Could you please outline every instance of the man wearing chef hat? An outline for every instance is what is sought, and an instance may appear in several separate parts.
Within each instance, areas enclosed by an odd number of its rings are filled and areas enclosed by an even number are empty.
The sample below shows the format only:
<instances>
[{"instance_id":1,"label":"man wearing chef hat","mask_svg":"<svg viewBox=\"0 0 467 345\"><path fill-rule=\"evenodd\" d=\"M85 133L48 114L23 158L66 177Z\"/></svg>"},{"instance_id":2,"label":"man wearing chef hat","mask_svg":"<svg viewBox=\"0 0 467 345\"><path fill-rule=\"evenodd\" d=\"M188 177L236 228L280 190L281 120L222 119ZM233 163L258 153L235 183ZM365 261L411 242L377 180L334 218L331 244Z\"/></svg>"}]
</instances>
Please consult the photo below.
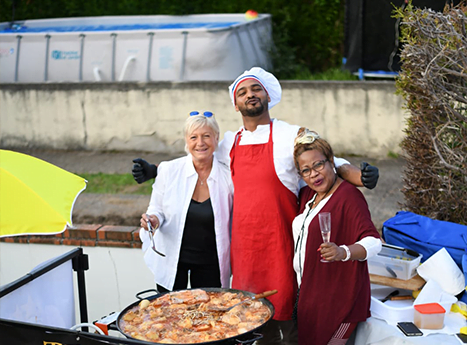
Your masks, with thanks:
<instances>
[{"instance_id":1,"label":"man wearing chef hat","mask_svg":"<svg viewBox=\"0 0 467 345\"><path fill-rule=\"evenodd\" d=\"M294 250L293 246L292 223L298 211L297 198L300 186L300 178L295 168L293 156L294 140L300 127L270 117L269 110L281 100L282 89L277 77L261 68L255 67L241 74L229 87L229 94L236 111L242 113L243 125L237 132L226 132L216 152L216 157L223 163L230 167L234 186L234 197L231 244L232 288L258 293L270 290L278 290L277 294L267 297L275 307L274 319L262 330L263 335L262 344L297 344L297 334L291 318L296 295L296 281L293 265ZM361 170L349 164L346 160L335 158L335 163L340 175L351 183L364 186L371 189L375 187L379 176L378 169L363 162ZM134 160L133 175L139 184L155 176L156 167L142 160Z\"/></svg>"},{"instance_id":2,"label":"man wearing chef hat","mask_svg":"<svg viewBox=\"0 0 467 345\"><path fill-rule=\"evenodd\" d=\"M227 132L219 146L217 156L230 166L234 187L234 201L232 222L231 259L233 279L231 288L250 291L257 293L274 289L278 290L278 294L268 297L275 308L275 317L262 332L264 336L262 344L290 344L298 342L291 318L296 295L296 280L292 262L294 253L292 230L292 222L297 214L297 199L300 179L295 167L293 157L294 140L300 127L270 117L269 110L280 102L282 91L280 83L274 75L257 66L241 74L229 87L229 94L235 110L242 114L243 125L237 133ZM365 171L361 171L344 160L335 158L335 162L340 174L354 184L364 184L371 189L375 186L378 178L378 169L365 164Z\"/></svg>"}]
</instances>

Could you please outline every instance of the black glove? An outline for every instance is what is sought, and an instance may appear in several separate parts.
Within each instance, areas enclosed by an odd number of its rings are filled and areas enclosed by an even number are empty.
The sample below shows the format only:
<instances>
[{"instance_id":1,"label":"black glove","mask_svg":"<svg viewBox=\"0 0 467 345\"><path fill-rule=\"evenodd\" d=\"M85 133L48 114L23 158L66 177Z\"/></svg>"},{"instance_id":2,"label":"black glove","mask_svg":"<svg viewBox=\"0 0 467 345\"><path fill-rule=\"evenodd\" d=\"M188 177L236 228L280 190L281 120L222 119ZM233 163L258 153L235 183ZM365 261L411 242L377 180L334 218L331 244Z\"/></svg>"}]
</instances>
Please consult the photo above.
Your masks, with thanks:
<instances>
[{"instance_id":1,"label":"black glove","mask_svg":"<svg viewBox=\"0 0 467 345\"><path fill-rule=\"evenodd\" d=\"M369 165L367 162L362 162L360 168L361 166L361 180L364 186L369 189L373 189L376 185L378 181L379 177L379 170L377 167Z\"/></svg>"},{"instance_id":2,"label":"black glove","mask_svg":"<svg viewBox=\"0 0 467 345\"><path fill-rule=\"evenodd\" d=\"M150 164L146 161L140 158L138 158L133 160L134 165L133 166L132 170L132 174L135 180L138 184L140 184L148 180L156 177L157 175L157 166L153 164Z\"/></svg>"}]
</instances>

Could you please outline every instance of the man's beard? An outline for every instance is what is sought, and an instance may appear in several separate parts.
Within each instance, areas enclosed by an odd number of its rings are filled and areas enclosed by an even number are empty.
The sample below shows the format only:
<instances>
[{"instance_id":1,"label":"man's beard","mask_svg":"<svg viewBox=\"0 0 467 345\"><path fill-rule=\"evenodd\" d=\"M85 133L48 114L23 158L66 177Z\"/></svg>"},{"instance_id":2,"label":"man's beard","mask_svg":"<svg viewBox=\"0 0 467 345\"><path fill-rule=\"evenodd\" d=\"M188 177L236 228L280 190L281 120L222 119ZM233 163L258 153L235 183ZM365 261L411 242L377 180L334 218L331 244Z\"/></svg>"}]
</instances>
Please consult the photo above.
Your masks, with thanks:
<instances>
[{"instance_id":1,"label":"man's beard","mask_svg":"<svg viewBox=\"0 0 467 345\"><path fill-rule=\"evenodd\" d=\"M243 116L254 117L261 115L264 112L265 108L261 100L258 101L259 105L260 106L254 107L249 107L247 105L242 113Z\"/></svg>"}]
</instances>

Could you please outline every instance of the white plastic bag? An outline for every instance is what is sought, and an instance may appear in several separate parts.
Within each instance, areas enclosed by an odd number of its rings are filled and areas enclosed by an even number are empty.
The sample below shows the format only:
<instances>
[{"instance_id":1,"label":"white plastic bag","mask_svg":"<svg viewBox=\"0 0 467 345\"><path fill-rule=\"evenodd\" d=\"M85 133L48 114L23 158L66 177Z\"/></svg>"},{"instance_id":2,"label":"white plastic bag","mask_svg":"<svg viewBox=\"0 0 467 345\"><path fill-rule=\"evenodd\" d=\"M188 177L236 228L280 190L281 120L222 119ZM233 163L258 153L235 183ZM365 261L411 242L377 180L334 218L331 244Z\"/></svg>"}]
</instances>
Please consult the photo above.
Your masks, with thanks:
<instances>
[{"instance_id":1,"label":"white plastic bag","mask_svg":"<svg viewBox=\"0 0 467 345\"><path fill-rule=\"evenodd\" d=\"M442 248L423 263L417 269L418 274L425 280L428 281L432 280L438 283L441 288L446 292L454 296L462 292L465 287L465 280L464 275L445 248Z\"/></svg>"},{"instance_id":2,"label":"white plastic bag","mask_svg":"<svg viewBox=\"0 0 467 345\"><path fill-rule=\"evenodd\" d=\"M449 293L445 292L437 282L433 280L429 280L424 286L415 300L414 305L429 303L438 303L445 309L446 313L449 313L453 303L457 302L457 298Z\"/></svg>"}]
</instances>

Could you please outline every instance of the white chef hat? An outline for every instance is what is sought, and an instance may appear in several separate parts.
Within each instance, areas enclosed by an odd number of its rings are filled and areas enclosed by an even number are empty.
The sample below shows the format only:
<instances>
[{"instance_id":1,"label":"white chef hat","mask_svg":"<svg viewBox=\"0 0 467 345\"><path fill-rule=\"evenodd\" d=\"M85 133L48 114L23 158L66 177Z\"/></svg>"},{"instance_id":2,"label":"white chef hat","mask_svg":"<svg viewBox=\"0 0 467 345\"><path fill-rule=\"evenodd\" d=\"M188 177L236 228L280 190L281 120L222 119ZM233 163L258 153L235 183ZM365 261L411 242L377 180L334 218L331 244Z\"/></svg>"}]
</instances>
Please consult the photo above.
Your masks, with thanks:
<instances>
[{"instance_id":1,"label":"white chef hat","mask_svg":"<svg viewBox=\"0 0 467 345\"><path fill-rule=\"evenodd\" d=\"M270 98L270 102L268 103L269 109L271 108L280 102L281 98L282 89L280 84L276 77L272 74L259 67L254 67L247 71L246 71L235 80L229 87L229 94L234 108L236 104L235 99L235 94L237 90L239 85L244 81L250 79L254 79L258 81L263 87L267 93Z\"/></svg>"}]
</instances>

